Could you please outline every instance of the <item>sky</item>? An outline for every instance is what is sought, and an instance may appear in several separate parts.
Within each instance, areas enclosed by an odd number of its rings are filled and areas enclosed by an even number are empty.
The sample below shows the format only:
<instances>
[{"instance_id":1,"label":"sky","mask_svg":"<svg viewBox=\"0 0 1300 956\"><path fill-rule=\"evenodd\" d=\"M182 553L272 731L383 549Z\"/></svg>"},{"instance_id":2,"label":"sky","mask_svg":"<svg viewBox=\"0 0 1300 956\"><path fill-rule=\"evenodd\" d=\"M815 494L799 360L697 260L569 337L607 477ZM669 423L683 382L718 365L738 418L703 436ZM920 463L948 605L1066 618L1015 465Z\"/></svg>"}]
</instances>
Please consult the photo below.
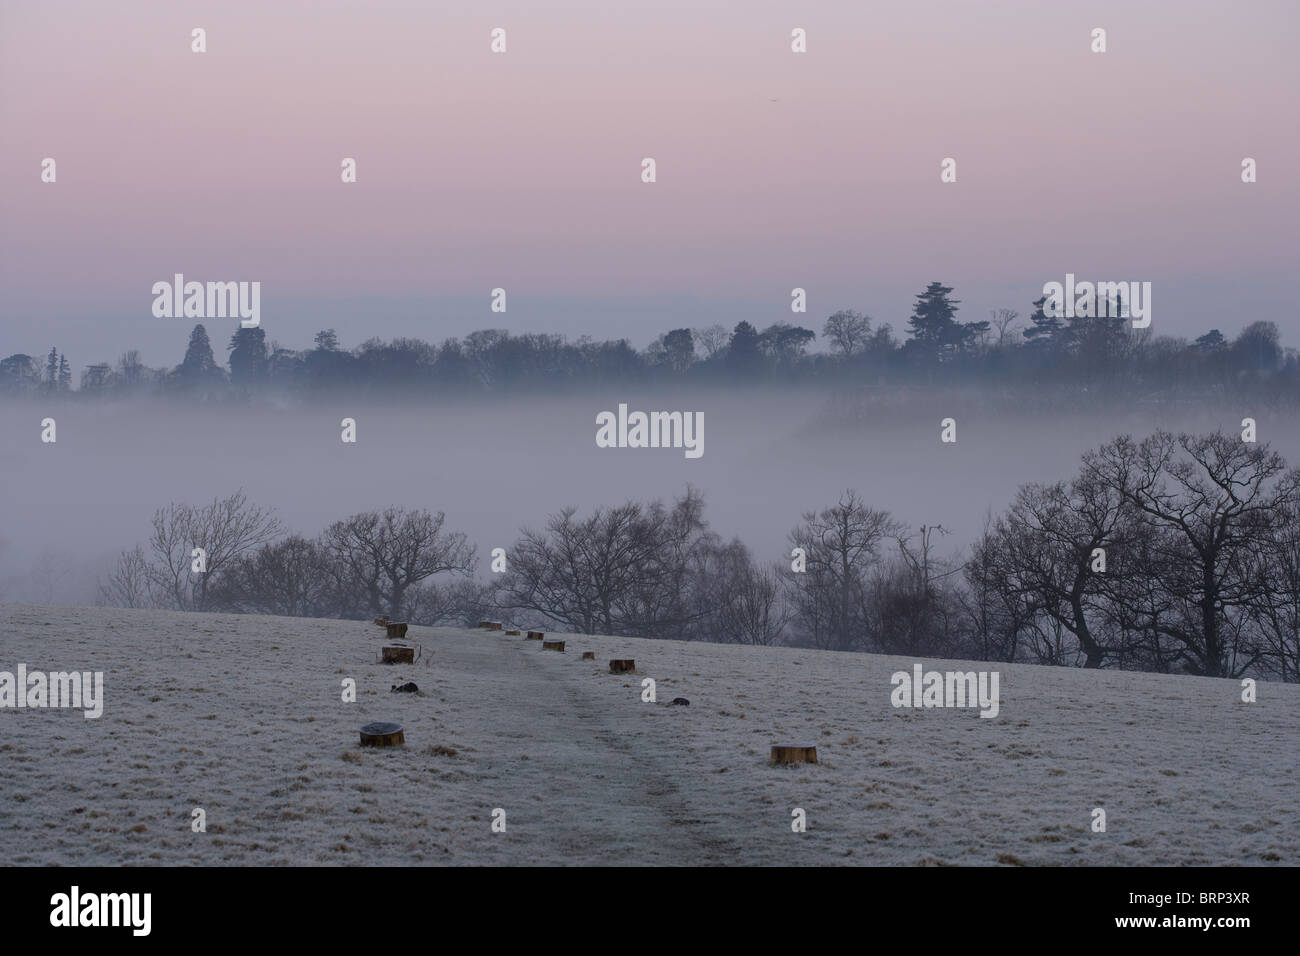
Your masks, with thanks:
<instances>
[{"instance_id":1,"label":"sky","mask_svg":"<svg viewBox=\"0 0 1300 956\"><path fill-rule=\"evenodd\" d=\"M438 339L485 327L648 342L672 327L791 321L818 329L831 311L852 307L903 330L915 295L934 279L954 287L965 322L1006 306L1026 314L1048 280L1151 281L1154 333L1193 337L1215 326L1230 334L1259 318L1278 322L1286 345L1300 346L1293 282L1297 250L1300 60L1293 51L1300 4L1284 2L744 2L349 2L4 0L0 27L0 355L61 348L77 368L136 347L149 365L177 364L194 320L153 317L151 285L180 273L195 281L260 281L267 338L301 349L319 328L334 327L346 347L375 336ZM236 321L206 322L220 351ZM808 314L790 313L792 288L807 289ZM1241 183L1242 158L1258 161L1258 183ZM490 312L491 289L507 289L507 313ZM492 54L490 30L506 29L507 53ZM344 157L357 160L357 183L340 182ZM956 159L957 182L940 182L940 161ZM206 30L207 52L191 53L192 28ZM790 51L793 28L807 31L807 53ZM642 158L656 159L657 182L641 182ZM41 182L43 158L56 159L57 182ZM1107 52L1090 51L1095 27L1106 29Z\"/></svg>"}]
</instances>

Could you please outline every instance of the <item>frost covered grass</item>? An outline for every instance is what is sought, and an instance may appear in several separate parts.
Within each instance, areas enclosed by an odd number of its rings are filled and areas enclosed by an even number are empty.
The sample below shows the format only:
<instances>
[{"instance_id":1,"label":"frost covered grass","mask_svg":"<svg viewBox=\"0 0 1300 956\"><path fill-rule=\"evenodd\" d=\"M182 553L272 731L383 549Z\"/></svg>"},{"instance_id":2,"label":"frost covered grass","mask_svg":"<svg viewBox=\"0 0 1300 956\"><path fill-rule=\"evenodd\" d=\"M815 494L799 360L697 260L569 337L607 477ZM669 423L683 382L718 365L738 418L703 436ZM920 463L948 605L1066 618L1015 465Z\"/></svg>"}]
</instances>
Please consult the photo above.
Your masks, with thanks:
<instances>
[{"instance_id":1,"label":"frost covered grass","mask_svg":"<svg viewBox=\"0 0 1300 956\"><path fill-rule=\"evenodd\" d=\"M1013 665L925 662L927 670L999 670L1001 703L996 719L981 719L977 709L895 709L890 705L891 674L913 668L910 658L569 635L562 655L502 632L411 628L428 657L417 666L378 664L381 637L369 622L0 605L0 669L104 671L104 716L88 721L76 710L0 710L0 826L9 862L19 864L758 864L1105 865L1290 864L1300 862L1297 769L1300 753L1300 686L1260 683L1257 704L1243 704L1238 681ZM405 747L361 748L357 728L370 721L397 721L405 727ZM777 768L767 760L772 744L816 745L821 763ZM609 658L636 658L636 674L611 675ZM791 832L791 810L806 810L808 832ZM655 679L658 703L643 703L641 680ZM1095 807L1107 811L1107 833L1090 831ZM191 832L193 808L206 811L207 833ZM343 679L356 680L357 702L342 702ZM407 679L419 684L420 695L389 692ZM496 808L505 810L506 833L491 832Z\"/></svg>"}]
</instances>

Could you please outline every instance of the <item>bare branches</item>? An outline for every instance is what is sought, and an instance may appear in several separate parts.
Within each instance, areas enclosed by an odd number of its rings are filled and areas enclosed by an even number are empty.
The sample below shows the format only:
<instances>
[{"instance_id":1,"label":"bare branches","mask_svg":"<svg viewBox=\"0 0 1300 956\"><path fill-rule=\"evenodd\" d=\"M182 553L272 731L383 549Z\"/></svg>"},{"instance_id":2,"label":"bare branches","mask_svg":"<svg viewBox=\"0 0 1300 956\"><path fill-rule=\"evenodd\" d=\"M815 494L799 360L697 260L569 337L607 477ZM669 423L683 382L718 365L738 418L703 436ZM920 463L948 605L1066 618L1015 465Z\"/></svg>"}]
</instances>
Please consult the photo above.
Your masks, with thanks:
<instances>
[{"instance_id":1,"label":"bare branches","mask_svg":"<svg viewBox=\"0 0 1300 956\"><path fill-rule=\"evenodd\" d=\"M337 565L335 577L341 590L353 598L352 603L364 605L365 614L386 613L398 618L405 614L408 589L436 574L448 572L471 575L477 562L476 551L463 533L444 531L445 513L389 507L382 512L362 512L331 525L322 536L322 547Z\"/></svg>"},{"instance_id":2,"label":"bare branches","mask_svg":"<svg viewBox=\"0 0 1300 956\"><path fill-rule=\"evenodd\" d=\"M181 610L203 610L208 608L210 583L237 559L272 540L282 532L282 526L273 513L250 503L242 489L223 499L214 498L208 506L195 506L173 502L155 513L148 545L153 559L149 569L149 580L156 599L168 606Z\"/></svg>"}]
</instances>

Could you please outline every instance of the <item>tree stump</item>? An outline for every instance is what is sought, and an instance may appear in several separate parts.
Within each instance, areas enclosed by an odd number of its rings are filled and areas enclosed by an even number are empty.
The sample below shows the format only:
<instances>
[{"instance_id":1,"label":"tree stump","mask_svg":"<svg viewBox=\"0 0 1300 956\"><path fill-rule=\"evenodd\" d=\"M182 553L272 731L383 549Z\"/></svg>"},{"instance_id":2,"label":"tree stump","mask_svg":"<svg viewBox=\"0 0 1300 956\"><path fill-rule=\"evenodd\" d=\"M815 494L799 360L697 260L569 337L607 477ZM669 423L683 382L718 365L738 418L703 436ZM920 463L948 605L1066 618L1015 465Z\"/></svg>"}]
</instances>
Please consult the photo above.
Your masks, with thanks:
<instances>
[{"instance_id":1,"label":"tree stump","mask_svg":"<svg viewBox=\"0 0 1300 956\"><path fill-rule=\"evenodd\" d=\"M595 660L595 656L594 652L587 651L589 652L583 652L581 660Z\"/></svg>"},{"instance_id":2,"label":"tree stump","mask_svg":"<svg viewBox=\"0 0 1300 956\"><path fill-rule=\"evenodd\" d=\"M386 646L382 648L382 659L384 663L392 664L401 663L414 663L414 648L410 647L396 646Z\"/></svg>"},{"instance_id":3,"label":"tree stump","mask_svg":"<svg viewBox=\"0 0 1300 956\"><path fill-rule=\"evenodd\" d=\"M362 746L390 746L405 744L404 732L402 725L390 722L373 722L360 727L360 741Z\"/></svg>"},{"instance_id":4,"label":"tree stump","mask_svg":"<svg viewBox=\"0 0 1300 956\"><path fill-rule=\"evenodd\" d=\"M390 638L402 638L406 637L408 626L407 622L390 622L385 624L386 630L386 636Z\"/></svg>"},{"instance_id":5,"label":"tree stump","mask_svg":"<svg viewBox=\"0 0 1300 956\"><path fill-rule=\"evenodd\" d=\"M771 761L776 764L813 763L818 763L816 750L816 746L780 746L772 745L771 750Z\"/></svg>"},{"instance_id":6,"label":"tree stump","mask_svg":"<svg viewBox=\"0 0 1300 956\"><path fill-rule=\"evenodd\" d=\"M508 630L505 632L507 636L521 636L521 630Z\"/></svg>"},{"instance_id":7,"label":"tree stump","mask_svg":"<svg viewBox=\"0 0 1300 956\"><path fill-rule=\"evenodd\" d=\"M490 621L479 621L479 628L498 631L503 629L503 626L502 622Z\"/></svg>"},{"instance_id":8,"label":"tree stump","mask_svg":"<svg viewBox=\"0 0 1300 956\"><path fill-rule=\"evenodd\" d=\"M543 640L545 636L544 632L536 631L529 631L527 635L527 639L532 640Z\"/></svg>"},{"instance_id":9,"label":"tree stump","mask_svg":"<svg viewBox=\"0 0 1300 956\"><path fill-rule=\"evenodd\" d=\"M627 673L635 671L635 661L632 659L612 659L609 663L609 668L611 673Z\"/></svg>"},{"instance_id":10,"label":"tree stump","mask_svg":"<svg viewBox=\"0 0 1300 956\"><path fill-rule=\"evenodd\" d=\"M565 649L565 642L556 640L543 640L542 645L542 649L563 652Z\"/></svg>"}]
</instances>

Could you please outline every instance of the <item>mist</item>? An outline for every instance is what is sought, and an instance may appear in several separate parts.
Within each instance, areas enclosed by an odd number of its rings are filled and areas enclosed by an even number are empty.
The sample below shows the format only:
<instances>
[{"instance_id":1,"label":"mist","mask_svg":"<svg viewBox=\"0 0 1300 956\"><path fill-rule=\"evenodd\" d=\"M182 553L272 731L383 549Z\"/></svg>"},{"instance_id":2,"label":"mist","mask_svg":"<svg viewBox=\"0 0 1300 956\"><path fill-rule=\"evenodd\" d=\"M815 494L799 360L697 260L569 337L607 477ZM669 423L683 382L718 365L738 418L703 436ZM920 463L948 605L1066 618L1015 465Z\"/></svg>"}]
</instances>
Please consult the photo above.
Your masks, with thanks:
<instances>
[{"instance_id":1,"label":"mist","mask_svg":"<svg viewBox=\"0 0 1300 956\"><path fill-rule=\"evenodd\" d=\"M848 488L911 527L942 525L939 553L958 558L978 536L988 515L1003 510L1023 483L1067 479L1076 472L1081 454L1122 433L1142 437L1158 429L1238 432L1245 415L1257 419L1259 439L1300 465L1300 438L1285 411L1217 406L1085 405L1051 404L1046 393L1019 392L1014 403L995 403L987 392L891 389L887 399L868 389L789 388L695 389L645 387L554 397L537 395L415 405L323 398L305 406L180 404L159 402L6 402L0 406L0 465L5 491L0 534L0 600L71 604L95 604L96 579L109 571L119 551L147 539L153 511L173 501L200 504L242 488L252 502L275 511L289 531L313 537L330 523L359 511L395 506L445 511L447 528L464 532L479 551L478 578L488 578L485 556L495 547L510 548L523 526L537 528L566 505L586 515L595 506L677 497L690 485L703 491L710 528L725 538L740 537L764 563L789 559L788 534L805 511L826 507ZM703 456L690 460L680 448L598 448L596 415L624 403L632 410L703 412ZM940 442L940 420L956 418L957 442ZM50 416L57 422L57 442L41 442L41 421ZM357 443L341 442L341 421L356 420Z\"/></svg>"}]
</instances>

